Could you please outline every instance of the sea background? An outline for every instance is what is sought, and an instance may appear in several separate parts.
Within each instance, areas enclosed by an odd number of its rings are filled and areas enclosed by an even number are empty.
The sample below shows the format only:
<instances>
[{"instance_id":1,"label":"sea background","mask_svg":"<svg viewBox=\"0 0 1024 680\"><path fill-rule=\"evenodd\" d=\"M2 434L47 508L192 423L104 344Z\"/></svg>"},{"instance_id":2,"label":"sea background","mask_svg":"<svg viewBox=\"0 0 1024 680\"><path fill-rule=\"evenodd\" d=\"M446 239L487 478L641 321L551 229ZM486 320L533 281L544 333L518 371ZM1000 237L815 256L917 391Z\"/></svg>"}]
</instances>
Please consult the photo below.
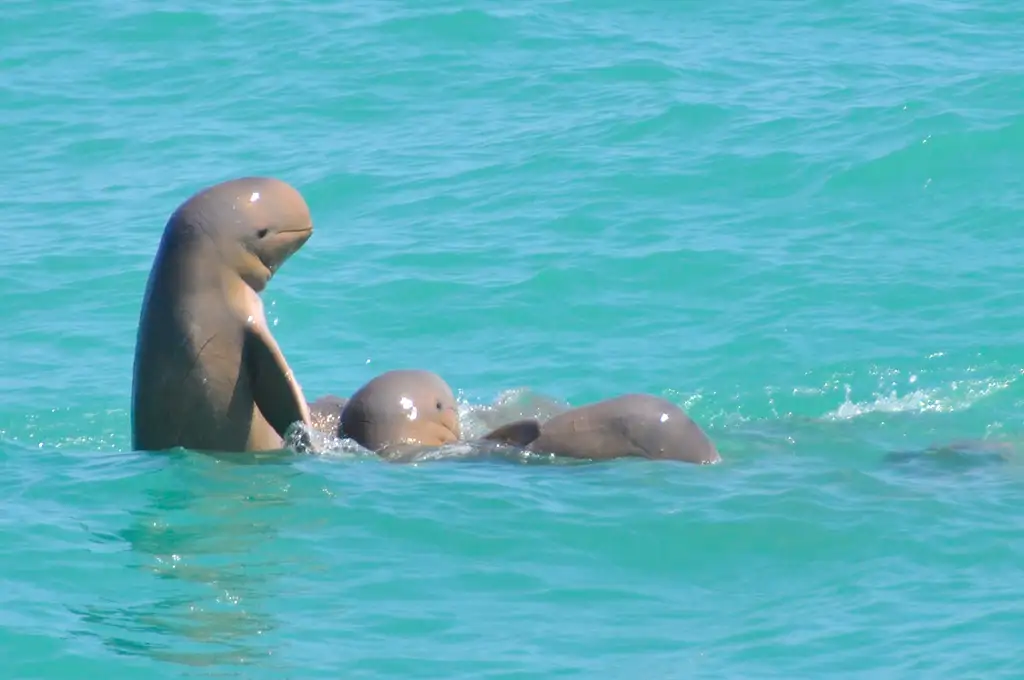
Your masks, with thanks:
<instances>
[{"instance_id":1,"label":"sea background","mask_svg":"<svg viewBox=\"0 0 1024 680\"><path fill-rule=\"evenodd\" d=\"M1024 6L991 0L702 2L657 0L409 2L13 0L4 4L0 44L0 678L995 678L1024 677L1024 384ZM375 374L400 366L436 370L458 390L470 436L483 421L634 392L659 393L684 407L718 444L725 462L715 467L628 460L590 465L459 458L399 466L351 452L245 465L183 452L156 456L131 452L128 412L135 333L146 278L166 217L195 190L251 173L283 177L307 196L316 233L277 274L263 296L274 333L309 397L350 393ZM928 452L961 439L966 447Z\"/></svg>"}]
</instances>

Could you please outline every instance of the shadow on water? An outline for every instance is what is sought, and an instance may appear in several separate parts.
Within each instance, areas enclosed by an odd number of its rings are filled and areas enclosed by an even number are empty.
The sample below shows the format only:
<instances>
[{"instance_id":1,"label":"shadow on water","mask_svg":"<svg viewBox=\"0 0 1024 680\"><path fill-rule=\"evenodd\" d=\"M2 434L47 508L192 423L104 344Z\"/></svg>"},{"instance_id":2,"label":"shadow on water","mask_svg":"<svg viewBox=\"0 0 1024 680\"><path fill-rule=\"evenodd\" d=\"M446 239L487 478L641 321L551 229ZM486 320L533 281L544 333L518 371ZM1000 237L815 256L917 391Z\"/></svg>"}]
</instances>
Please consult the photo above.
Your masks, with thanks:
<instances>
[{"instance_id":1,"label":"shadow on water","mask_svg":"<svg viewBox=\"0 0 1024 680\"><path fill-rule=\"evenodd\" d=\"M324 520L316 506L326 499L316 475L306 474L297 463L324 458L284 451L255 454L201 454L178 449L157 454L167 463L129 480L134 496L143 498L139 507L125 509L129 525L93 539L128 547L119 565L127 570L110 595L68 609L83 623L74 635L96 639L116 654L194 668L203 673L236 667L241 674L280 674L292 669L283 668L288 629L281 619L287 607L288 576L328 568L316 563L303 529ZM525 390L511 390L488 405L463 406L463 418L470 437L488 431L492 427L524 417L548 418L567 406ZM350 445L339 443L336 453L347 459L363 457ZM441 458L461 459L458 450Z\"/></svg>"},{"instance_id":2,"label":"shadow on water","mask_svg":"<svg viewBox=\"0 0 1024 680\"><path fill-rule=\"evenodd\" d=\"M314 545L323 535L328 510L321 480L295 463L312 457L283 452L255 455L211 455L176 451L166 453L168 464L133 479L132 484L143 484L141 507L128 509L129 525L103 539L127 546L123 584L115 595L72 610L86 626L77 634L97 638L118 654L189 667L246 666L245 674L265 673L282 674L289 630L287 615L291 576L326 570L331 565L318 565ZM795 417L727 425L710 432L723 451L726 468L743 469L759 459L775 471L791 469L794 481L809 462L828 472L840 461L850 461L854 467L918 465L932 471L988 466L1018 459L1015 447L997 442L957 442L944 446L894 451L892 433L882 437L876 423ZM549 418L569 405L525 390L511 390L488 405L462 405L465 436L475 438L497 426L525 417ZM889 416L887 427L913 432L912 416ZM552 462L543 458L527 461L511 457L506 462Z\"/></svg>"},{"instance_id":3,"label":"shadow on water","mask_svg":"<svg viewBox=\"0 0 1024 680\"><path fill-rule=\"evenodd\" d=\"M969 471L994 465L1020 464L1020 453L1018 447L1006 441L961 440L919 449L890 451L883 458L883 463L918 472L946 472Z\"/></svg>"},{"instance_id":4,"label":"shadow on water","mask_svg":"<svg viewBox=\"0 0 1024 680\"><path fill-rule=\"evenodd\" d=\"M280 627L267 602L279 595L278 579L302 559L281 548L283 530L297 514L293 485L303 474L287 463L295 454L232 458L216 457L179 451L165 453L173 462L158 475L147 478L144 507L127 511L133 520L113 538L125 542L131 550L128 567L136 574L126 574L123 593L112 606L92 605L74 611L89 627L83 634L97 636L116 653L191 666L274 664L274 632Z\"/></svg>"}]
</instances>

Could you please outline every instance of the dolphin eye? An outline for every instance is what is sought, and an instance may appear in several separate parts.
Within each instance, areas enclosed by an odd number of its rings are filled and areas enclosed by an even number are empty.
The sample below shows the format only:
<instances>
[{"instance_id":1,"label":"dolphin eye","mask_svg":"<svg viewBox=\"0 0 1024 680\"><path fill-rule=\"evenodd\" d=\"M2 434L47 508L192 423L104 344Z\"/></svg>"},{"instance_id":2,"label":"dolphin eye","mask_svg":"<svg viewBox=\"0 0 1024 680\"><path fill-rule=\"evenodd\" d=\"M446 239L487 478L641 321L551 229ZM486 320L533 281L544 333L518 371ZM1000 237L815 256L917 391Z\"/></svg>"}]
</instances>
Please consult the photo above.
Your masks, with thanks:
<instances>
[{"instance_id":1,"label":"dolphin eye","mask_svg":"<svg viewBox=\"0 0 1024 680\"><path fill-rule=\"evenodd\" d=\"M265 238L268 233L268 229L266 228L261 228L257 233L257 237L260 239Z\"/></svg>"},{"instance_id":2,"label":"dolphin eye","mask_svg":"<svg viewBox=\"0 0 1024 680\"><path fill-rule=\"evenodd\" d=\"M443 410L443 405L441 401L439 399L436 403L436 407L439 411Z\"/></svg>"}]
</instances>

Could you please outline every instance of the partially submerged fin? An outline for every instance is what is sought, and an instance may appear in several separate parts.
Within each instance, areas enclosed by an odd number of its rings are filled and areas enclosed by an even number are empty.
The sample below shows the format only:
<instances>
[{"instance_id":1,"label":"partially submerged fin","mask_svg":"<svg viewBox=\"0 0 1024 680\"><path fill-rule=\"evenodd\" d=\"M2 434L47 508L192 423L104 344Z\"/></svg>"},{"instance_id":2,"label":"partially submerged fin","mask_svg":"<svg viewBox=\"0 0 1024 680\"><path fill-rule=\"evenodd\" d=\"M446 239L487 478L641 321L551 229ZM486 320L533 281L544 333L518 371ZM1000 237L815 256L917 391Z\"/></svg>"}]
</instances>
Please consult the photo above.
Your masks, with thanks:
<instances>
[{"instance_id":1,"label":"partially submerged fin","mask_svg":"<svg viewBox=\"0 0 1024 680\"><path fill-rule=\"evenodd\" d=\"M540 423L535 419L523 419L502 426L481 437L482 440L521 447L526 447L540 436Z\"/></svg>"}]
</instances>

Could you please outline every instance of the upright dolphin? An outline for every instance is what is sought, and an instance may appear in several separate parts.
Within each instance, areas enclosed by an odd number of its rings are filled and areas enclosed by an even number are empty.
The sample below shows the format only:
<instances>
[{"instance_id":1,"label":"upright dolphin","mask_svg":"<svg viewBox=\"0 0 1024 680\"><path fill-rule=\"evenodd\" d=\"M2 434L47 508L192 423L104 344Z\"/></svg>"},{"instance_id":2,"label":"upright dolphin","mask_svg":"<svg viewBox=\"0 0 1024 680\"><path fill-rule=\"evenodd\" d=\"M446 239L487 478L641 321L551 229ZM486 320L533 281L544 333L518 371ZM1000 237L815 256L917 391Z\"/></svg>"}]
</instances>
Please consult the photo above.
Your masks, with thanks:
<instances>
[{"instance_id":1,"label":"upright dolphin","mask_svg":"<svg viewBox=\"0 0 1024 680\"><path fill-rule=\"evenodd\" d=\"M401 369L386 372L375 377L354 393L344 405L338 435L353 439L362 446L385 456L401 454L421 447L436 447L459 440L461 432L456 400L450 386L437 374L425 370Z\"/></svg>"},{"instance_id":2,"label":"upright dolphin","mask_svg":"<svg viewBox=\"0 0 1024 680\"><path fill-rule=\"evenodd\" d=\"M134 364L132 395L132 448L152 451L180 447L203 451L232 452L284 449L285 432L294 422L310 425L310 412L302 391L267 324L260 295L276 270L310 238L313 228L308 206L298 191L281 180L263 177L244 177L211 186L193 195L178 207L167 221L150 273L141 310Z\"/></svg>"},{"instance_id":3,"label":"upright dolphin","mask_svg":"<svg viewBox=\"0 0 1024 680\"><path fill-rule=\"evenodd\" d=\"M519 420L498 428L483 436L481 440L517 446L531 452L555 454L568 457L601 460L631 456L653 459L668 459L701 464L719 463L721 459L717 449L698 425L680 408L667 400L648 394L627 394L563 412L543 423L533 419Z\"/></svg>"}]
</instances>

